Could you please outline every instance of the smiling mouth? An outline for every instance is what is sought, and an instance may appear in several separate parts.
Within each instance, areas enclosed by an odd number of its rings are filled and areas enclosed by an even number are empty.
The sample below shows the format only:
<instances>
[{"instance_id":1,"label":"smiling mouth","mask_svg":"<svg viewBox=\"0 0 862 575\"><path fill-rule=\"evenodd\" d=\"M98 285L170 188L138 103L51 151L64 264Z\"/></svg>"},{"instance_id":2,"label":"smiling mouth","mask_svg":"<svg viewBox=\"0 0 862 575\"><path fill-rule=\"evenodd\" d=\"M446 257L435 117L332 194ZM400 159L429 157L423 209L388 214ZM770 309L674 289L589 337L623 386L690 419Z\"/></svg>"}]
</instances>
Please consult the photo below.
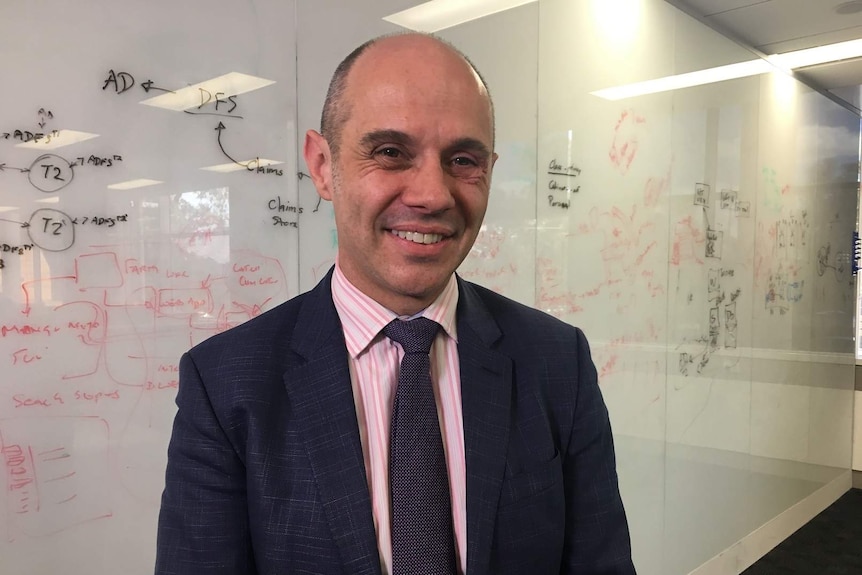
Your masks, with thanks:
<instances>
[{"instance_id":1,"label":"smiling mouth","mask_svg":"<svg viewBox=\"0 0 862 575\"><path fill-rule=\"evenodd\" d=\"M437 243L443 240L443 235L439 234L430 234L417 232L396 230L390 230L392 234L402 239L416 243L428 245Z\"/></svg>"}]
</instances>

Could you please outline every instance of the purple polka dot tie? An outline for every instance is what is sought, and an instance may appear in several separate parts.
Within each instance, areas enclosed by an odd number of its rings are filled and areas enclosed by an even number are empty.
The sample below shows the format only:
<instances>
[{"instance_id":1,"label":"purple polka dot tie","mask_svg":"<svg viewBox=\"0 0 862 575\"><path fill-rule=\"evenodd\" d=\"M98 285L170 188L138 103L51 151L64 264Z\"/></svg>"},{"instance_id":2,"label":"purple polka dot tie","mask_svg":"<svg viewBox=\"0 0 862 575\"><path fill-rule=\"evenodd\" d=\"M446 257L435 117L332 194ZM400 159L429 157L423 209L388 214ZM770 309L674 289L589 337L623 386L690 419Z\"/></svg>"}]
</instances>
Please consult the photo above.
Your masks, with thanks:
<instances>
[{"instance_id":1,"label":"purple polka dot tie","mask_svg":"<svg viewBox=\"0 0 862 575\"><path fill-rule=\"evenodd\" d=\"M429 319L421 317L410 321L394 320L383 329L384 335L401 344L405 353L401 363L391 424L390 447L390 484L392 519L392 575L455 575L455 553L448 476L435 399L431 381L429 352L440 325Z\"/></svg>"}]
</instances>

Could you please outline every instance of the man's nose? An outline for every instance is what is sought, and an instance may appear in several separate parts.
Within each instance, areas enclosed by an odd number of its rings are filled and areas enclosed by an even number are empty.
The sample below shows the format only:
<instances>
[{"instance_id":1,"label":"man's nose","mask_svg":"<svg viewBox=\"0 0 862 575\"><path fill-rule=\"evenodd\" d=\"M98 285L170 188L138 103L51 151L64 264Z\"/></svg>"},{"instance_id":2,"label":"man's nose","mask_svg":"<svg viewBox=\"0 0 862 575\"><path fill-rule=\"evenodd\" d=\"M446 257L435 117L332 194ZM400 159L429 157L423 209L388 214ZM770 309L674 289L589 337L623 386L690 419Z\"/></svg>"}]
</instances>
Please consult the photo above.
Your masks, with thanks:
<instances>
[{"instance_id":1,"label":"man's nose","mask_svg":"<svg viewBox=\"0 0 862 575\"><path fill-rule=\"evenodd\" d=\"M413 177L408 180L407 184L402 192L401 199L405 205L431 213L438 213L454 207L455 203L454 193L456 181L454 177L446 171L439 161L424 161L419 165L415 166Z\"/></svg>"}]
</instances>

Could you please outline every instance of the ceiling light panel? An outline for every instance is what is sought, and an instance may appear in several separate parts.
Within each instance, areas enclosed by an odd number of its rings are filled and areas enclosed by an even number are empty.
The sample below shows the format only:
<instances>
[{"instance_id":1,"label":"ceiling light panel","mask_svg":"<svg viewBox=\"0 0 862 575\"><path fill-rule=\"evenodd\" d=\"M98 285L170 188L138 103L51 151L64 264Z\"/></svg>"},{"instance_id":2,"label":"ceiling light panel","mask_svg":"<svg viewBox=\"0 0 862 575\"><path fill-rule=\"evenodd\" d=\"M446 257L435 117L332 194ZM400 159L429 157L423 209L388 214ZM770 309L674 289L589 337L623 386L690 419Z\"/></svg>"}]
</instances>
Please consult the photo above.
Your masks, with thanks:
<instances>
[{"instance_id":1,"label":"ceiling light panel","mask_svg":"<svg viewBox=\"0 0 862 575\"><path fill-rule=\"evenodd\" d=\"M383 20L414 31L431 33L523 5L537 1L535 0L432 0L412 8L384 17Z\"/></svg>"},{"instance_id":2,"label":"ceiling light panel","mask_svg":"<svg viewBox=\"0 0 862 575\"><path fill-rule=\"evenodd\" d=\"M706 84L751 76L774 71L775 67L765 60L758 59L719 67L645 81L591 92L591 94L609 100L615 100L680 89Z\"/></svg>"},{"instance_id":3,"label":"ceiling light panel","mask_svg":"<svg viewBox=\"0 0 862 575\"><path fill-rule=\"evenodd\" d=\"M200 169L210 171L222 173L226 173L243 170L252 171L269 166L282 164L284 162L261 158L255 158L242 162L232 162L200 168Z\"/></svg>"},{"instance_id":4,"label":"ceiling light panel","mask_svg":"<svg viewBox=\"0 0 862 575\"><path fill-rule=\"evenodd\" d=\"M141 101L141 104L162 108L174 111L181 111L198 107L211 101L217 97L223 98L238 95L266 87L275 83L275 81L236 72L233 72L186 87L173 92L164 94Z\"/></svg>"},{"instance_id":5,"label":"ceiling light panel","mask_svg":"<svg viewBox=\"0 0 862 575\"><path fill-rule=\"evenodd\" d=\"M131 180L114 184L108 185L107 188L115 190L126 190L138 188L151 186L163 183L162 181L142 178L140 179Z\"/></svg>"},{"instance_id":6,"label":"ceiling light panel","mask_svg":"<svg viewBox=\"0 0 862 575\"><path fill-rule=\"evenodd\" d=\"M43 150L51 150L63 147L99 137L99 134L90 133L72 130L59 130L47 134L43 137L39 139L17 144L16 147Z\"/></svg>"},{"instance_id":7,"label":"ceiling light panel","mask_svg":"<svg viewBox=\"0 0 862 575\"><path fill-rule=\"evenodd\" d=\"M768 60L783 68L792 69L799 68L858 57L862 56L862 38L818 47L768 56Z\"/></svg>"}]
</instances>

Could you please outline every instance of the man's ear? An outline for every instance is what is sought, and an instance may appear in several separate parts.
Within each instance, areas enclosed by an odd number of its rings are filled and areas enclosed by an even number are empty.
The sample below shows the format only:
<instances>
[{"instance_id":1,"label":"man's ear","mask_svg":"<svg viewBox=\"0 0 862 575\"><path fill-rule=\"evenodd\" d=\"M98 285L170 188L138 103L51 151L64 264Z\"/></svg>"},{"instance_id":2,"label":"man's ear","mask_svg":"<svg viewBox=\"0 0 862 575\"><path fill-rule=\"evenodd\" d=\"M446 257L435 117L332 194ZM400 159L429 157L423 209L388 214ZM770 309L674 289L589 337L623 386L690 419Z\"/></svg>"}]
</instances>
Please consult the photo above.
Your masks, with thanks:
<instances>
[{"instance_id":1,"label":"man's ear","mask_svg":"<svg viewBox=\"0 0 862 575\"><path fill-rule=\"evenodd\" d=\"M321 134L314 130L308 130L306 134L303 153L310 175L321 198L331 202L333 189L332 182L332 158L329 144Z\"/></svg>"}]
</instances>

